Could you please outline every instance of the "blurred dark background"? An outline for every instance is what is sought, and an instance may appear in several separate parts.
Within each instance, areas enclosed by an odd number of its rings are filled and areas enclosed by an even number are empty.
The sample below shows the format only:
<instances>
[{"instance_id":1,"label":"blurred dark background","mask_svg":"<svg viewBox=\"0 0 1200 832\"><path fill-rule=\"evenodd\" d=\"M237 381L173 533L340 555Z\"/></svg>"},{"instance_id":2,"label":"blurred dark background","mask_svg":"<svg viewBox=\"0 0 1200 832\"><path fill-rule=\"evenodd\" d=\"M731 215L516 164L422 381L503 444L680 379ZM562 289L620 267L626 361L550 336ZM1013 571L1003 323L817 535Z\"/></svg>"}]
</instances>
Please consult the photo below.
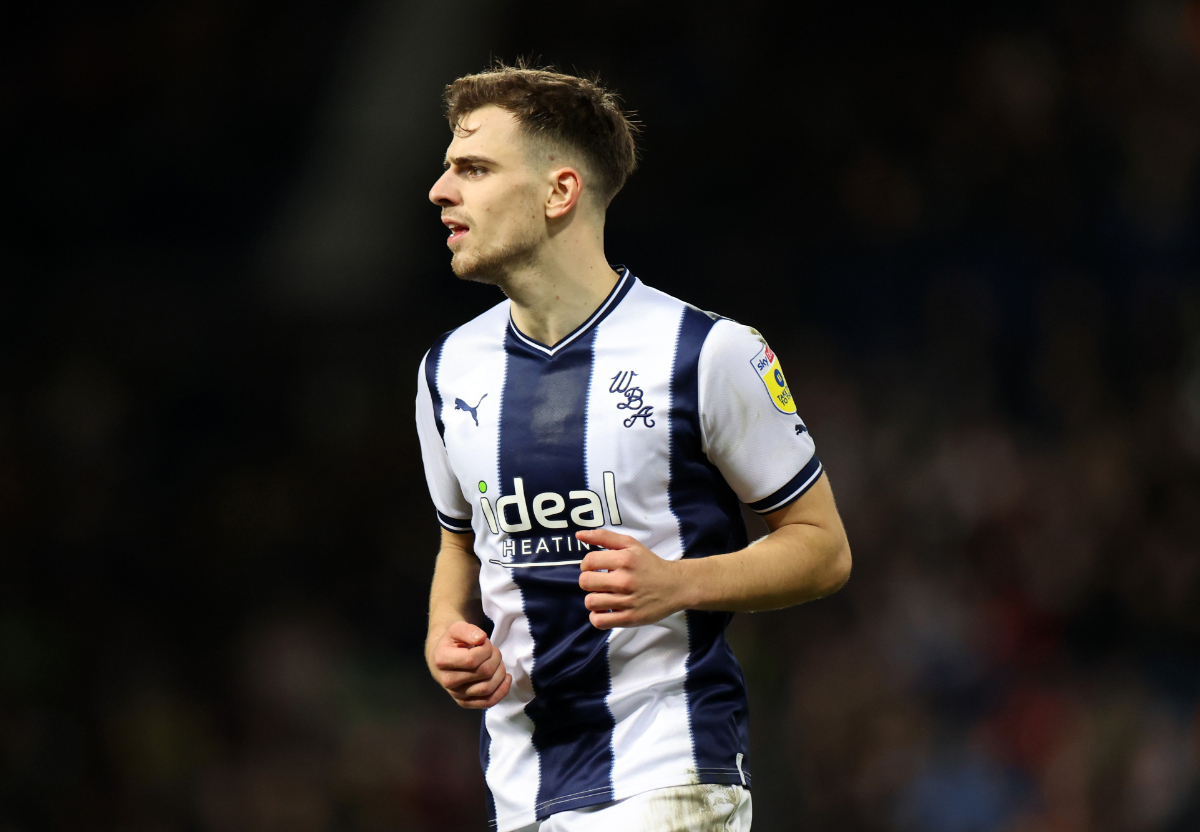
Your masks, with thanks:
<instances>
[{"instance_id":1,"label":"blurred dark background","mask_svg":"<svg viewBox=\"0 0 1200 832\"><path fill-rule=\"evenodd\" d=\"M950 831L1200 830L1198 695L1200 680L1200 210L1200 7L1173 0L940 3L567 4L162 0L158 2L22 4L0 30L0 270L0 829L45 830L483 830L476 714L458 711L427 676L421 655L426 597L438 536L412 425L416 364L432 339L501 299L495 290L454 280L436 210L425 201L450 135L440 114L441 86L499 56L600 73L645 123L642 166L610 211L608 253L651 285L762 329L780 355L831 476L856 557L854 579L839 595L795 610L738 617L730 635L751 681L756 829Z\"/></svg>"}]
</instances>

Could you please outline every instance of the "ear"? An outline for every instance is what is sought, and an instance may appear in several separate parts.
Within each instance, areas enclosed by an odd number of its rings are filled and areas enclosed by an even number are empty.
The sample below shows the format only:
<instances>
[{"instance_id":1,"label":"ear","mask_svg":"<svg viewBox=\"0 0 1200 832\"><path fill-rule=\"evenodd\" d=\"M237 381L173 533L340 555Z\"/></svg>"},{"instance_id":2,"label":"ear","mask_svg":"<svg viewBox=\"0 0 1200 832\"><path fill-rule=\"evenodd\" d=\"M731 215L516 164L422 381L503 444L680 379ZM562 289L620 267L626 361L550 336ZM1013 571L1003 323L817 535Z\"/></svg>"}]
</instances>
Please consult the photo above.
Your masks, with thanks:
<instances>
[{"instance_id":1,"label":"ear","mask_svg":"<svg viewBox=\"0 0 1200 832\"><path fill-rule=\"evenodd\" d=\"M548 219L558 219L566 217L576 206L582 196L583 181L580 173L577 169L568 166L551 170L548 174L549 178L550 190L546 202L546 215Z\"/></svg>"}]
</instances>

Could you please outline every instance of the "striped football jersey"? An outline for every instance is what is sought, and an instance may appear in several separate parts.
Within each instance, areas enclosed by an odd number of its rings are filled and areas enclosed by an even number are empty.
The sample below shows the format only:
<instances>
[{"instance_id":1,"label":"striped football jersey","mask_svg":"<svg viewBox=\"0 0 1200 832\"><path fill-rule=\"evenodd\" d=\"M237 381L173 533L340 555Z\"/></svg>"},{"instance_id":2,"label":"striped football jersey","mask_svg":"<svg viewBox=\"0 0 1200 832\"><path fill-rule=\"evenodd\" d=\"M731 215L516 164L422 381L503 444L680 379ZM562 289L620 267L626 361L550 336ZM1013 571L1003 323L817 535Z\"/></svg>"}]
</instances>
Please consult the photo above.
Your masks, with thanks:
<instances>
[{"instance_id":1,"label":"striped football jersey","mask_svg":"<svg viewBox=\"0 0 1200 832\"><path fill-rule=\"evenodd\" d=\"M579 584L579 562L589 550L573 533L601 526L633 537L664 559L694 558L738 550L748 543L739 503L765 515L802 496L823 470L776 357L758 331L700 310L645 285L621 266L621 279L589 319L551 348L518 331L506 301L437 340L425 357L418 376L417 422L428 485L441 525L452 532L473 533L483 608L514 683L506 697L484 713L480 751L493 827L504 832L560 812L627 797L650 789L698 783L750 785L747 696L742 672L724 637L730 613L682 611L652 625L601 631L591 626Z\"/></svg>"}]
</instances>

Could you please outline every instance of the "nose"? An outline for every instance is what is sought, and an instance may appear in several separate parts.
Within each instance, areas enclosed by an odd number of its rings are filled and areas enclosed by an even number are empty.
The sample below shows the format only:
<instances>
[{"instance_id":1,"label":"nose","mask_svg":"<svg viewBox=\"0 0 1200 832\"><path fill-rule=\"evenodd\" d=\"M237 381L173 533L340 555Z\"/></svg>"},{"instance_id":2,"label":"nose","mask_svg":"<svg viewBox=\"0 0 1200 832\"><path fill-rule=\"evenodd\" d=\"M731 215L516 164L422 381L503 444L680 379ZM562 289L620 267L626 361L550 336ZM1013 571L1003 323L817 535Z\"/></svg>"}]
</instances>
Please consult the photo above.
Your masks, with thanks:
<instances>
[{"instance_id":1,"label":"nose","mask_svg":"<svg viewBox=\"0 0 1200 832\"><path fill-rule=\"evenodd\" d=\"M452 187L452 171L448 168L434 184L429 193L429 198L431 202L442 207L450 207L460 203L460 199L456 188Z\"/></svg>"}]
</instances>

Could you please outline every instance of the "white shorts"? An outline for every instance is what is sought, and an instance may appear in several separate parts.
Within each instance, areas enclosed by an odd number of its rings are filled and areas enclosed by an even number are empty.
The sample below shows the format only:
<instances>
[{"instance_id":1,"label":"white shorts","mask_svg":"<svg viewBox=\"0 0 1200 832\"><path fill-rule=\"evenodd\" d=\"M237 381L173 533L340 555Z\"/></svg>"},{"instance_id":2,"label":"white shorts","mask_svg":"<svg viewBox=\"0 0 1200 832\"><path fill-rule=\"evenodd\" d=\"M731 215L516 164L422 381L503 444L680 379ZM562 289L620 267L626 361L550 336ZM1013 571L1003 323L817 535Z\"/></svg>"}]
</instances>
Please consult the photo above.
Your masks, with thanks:
<instances>
[{"instance_id":1,"label":"white shorts","mask_svg":"<svg viewBox=\"0 0 1200 832\"><path fill-rule=\"evenodd\" d=\"M738 785L688 785L650 790L622 800L555 814L545 820L521 828L515 832L651 832L749 832L752 818L751 796L749 791Z\"/></svg>"}]
</instances>

